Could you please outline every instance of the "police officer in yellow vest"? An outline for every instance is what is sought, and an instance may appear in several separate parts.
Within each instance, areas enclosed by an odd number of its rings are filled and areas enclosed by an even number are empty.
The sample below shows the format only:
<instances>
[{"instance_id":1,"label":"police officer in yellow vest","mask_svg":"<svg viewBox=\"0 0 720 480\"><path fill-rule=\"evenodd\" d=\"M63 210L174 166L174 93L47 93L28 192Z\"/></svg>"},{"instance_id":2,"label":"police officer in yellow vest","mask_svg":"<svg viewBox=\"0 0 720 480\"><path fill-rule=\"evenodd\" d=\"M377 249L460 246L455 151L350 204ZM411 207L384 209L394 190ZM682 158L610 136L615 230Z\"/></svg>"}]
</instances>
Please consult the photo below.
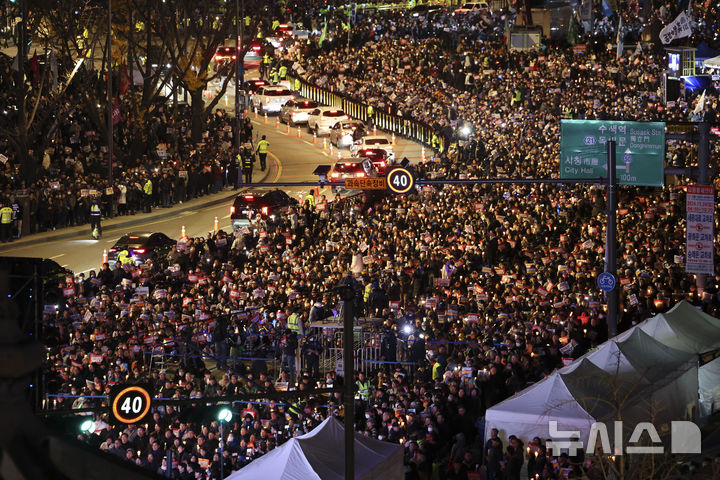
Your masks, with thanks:
<instances>
[{"instance_id":1,"label":"police officer in yellow vest","mask_svg":"<svg viewBox=\"0 0 720 480\"><path fill-rule=\"evenodd\" d=\"M272 66L269 76L270 82L273 84L277 84L279 80L279 74L277 68L273 67Z\"/></svg>"},{"instance_id":2,"label":"police officer in yellow vest","mask_svg":"<svg viewBox=\"0 0 720 480\"><path fill-rule=\"evenodd\" d=\"M363 402L368 402L370 398L370 391L371 385L369 380L365 378L364 372L359 372L359 376L356 382L357 392L354 399L359 399L365 401Z\"/></svg>"},{"instance_id":3,"label":"police officer in yellow vest","mask_svg":"<svg viewBox=\"0 0 720 480\"><path fill-rule=\"evenodd\" d=\"M305 196L304 201L308 203L309 203L310 207L314 208L315 206L315 200L314 191L310 190L308 194Z\"/></svg>"},{"instance_id":4,"label":"police officer in yellow vest","mask_svg":"<svg viewBox=\"0 0 720 480\"><path fill-rule=\"evenodd\" d=\"M244 19L244 23L245 27L249 27L250 26L251 18L250 16L245 16Z\"/></svg>"},{"instance_id":5,"label":"police officer in yellow vest","mask_svg":"<svg viewBox=\"0 0 720 480\"><path fill-rule=\"evenodd\" d=\"M270 57L266 52L263 56L261 65L260 66L260 72L261 76L265 76L265 75L269 74L269 69L271 61Z\"/></svg>"},{"instance_id":6,"label":"police officer in yellow vest","mask_svg":"<svg viewBox=\"0 0 720 480\"><path fill-rule=\"evenodd\" d=\"M287 66L283 65L281 65L278 71L280 80L285 80L287 76Z\"/></svg>"},{"instance_id":7,"label":"police officer in yellow vest","mask_svg":"<svg viewBox=\"0 0 720 480\"><path fill-rule=\"evenodd\" d=\"M131 260L131 258L129 254L129 251L125 249L119 252L118 253L116 259L117 263L123 264L129 264Z\"/></svg>"},{"instance_id":8,"label":"police officer in yellow vest","mask_svg":"<svg viewBox=\"0 0 720 480\"><path fill-rule=\"evenodd\" d=\"M291 331L302 336L303 330L302 320L300 316L297 312L293 312L288 316L287 321L287 328Z\"/></svg>"},{"instance_id":9,"label":"police officer in yellow vest","mask_svg":"<svg viewBox=\"0 0 720 480\"><path fill-rule=\"evenodd\" d=\"M146 214L151 212L152 196L152 192L153 186L152 182L150 178L148 178L143 186L143 190L144 194L143 198L145 210Z\"/></svg>"},{"instance_id":10,"label":"police officer in yellow vest","mask_svg":"<svg viewBox=\"0 0 720 480\"><path fill-rule=\"evenodd\" d=\"M93 199L90 208L90 220L91 234L94 238L99 239L102 233L101 220L101 210L98 204L96 199Z\"/></svg>"},{"instance_id":11,"label":"police officer in yellow vest","mask_svg":"<svg viewBox=\"0 0 720 480\"><path fill-rule=\"evenodd\" d=\"M278 29L280 25L280 23L276 18L272 23L271 30L274 31Z\"/></svg>"},{"instance_id":12,"label":"police officer in yellow vest","mask_svg":"<svg viewBox=\"0 0 720 480\"><path fill-rule=\"evenodd\" d=\"M263 135L257 146L256 151L258 155L260 162L261 170L265 172L266 166L266 160L268 152L269 143L266 139L266 135Z\"/></svg>"},{"instance_id":13,"label":"police officer in yellow vest","mask_svg":"<svg viewBox=\"0 0 720 480\"><path fill-rule=\"evenodd\" d=\"M13 212L11 208L7 202L0 209L0 239L2 242L6 242L10 241L12 225L12 216Z\"/></svg>"},{"instance_id":14,"label":"police officer in yellow vest","mask_svg":"<svg viewBox=\"0 0 720 480\"><path fill-rule=\"evenodd\" d=\"M440 148L440 139L437 133L433 133L431 139L431 145L432 149L439 152Z\"/></svg>"},{"instance_id":15,"label":"police officer in yellow vest","mask_svg":"<svg viewBox=\"0 0 720 480\"><path fill-rule=\"evenodd\" d=\"M368 126L371 126L373 122L374 110L371 104L367 108L367 112Z\"/></svg>"}]
</instances>

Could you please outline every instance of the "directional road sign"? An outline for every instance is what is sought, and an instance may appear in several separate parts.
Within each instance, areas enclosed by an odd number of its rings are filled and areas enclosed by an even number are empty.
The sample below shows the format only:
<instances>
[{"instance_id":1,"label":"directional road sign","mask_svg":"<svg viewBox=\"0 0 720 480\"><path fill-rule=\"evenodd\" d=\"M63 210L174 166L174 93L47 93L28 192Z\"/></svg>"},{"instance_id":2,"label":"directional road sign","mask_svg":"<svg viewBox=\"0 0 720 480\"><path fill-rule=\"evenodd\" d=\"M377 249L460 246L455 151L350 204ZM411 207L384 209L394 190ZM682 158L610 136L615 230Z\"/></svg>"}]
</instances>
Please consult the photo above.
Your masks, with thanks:
<instances>
[{"instance_id":1,"label":"directional road sign","mask_svg":"<svg viewBox=\"0 0 720 480\"><path fill-rule=\"evenodd\" d=\"M616 166L618 182L622 185L649 186L664 186L665 122L604 121L598 120L561 120L561 144L560 179L590 179L607 177L608 172L606 143L610 140L616 140Z\"/></svg>"},{"instance_id":2,"label":"directional road sign","mask_svg":"<svg viewBox=\"0 0 720 480\"><path fill-rule=\"evenodd\" d=\"M615 278L612 274L607 272L604 272L599 275L597 279L597 283L600 289L604 292L609 292L613 290L616 284Z\"/></svg>"}]
</instances>

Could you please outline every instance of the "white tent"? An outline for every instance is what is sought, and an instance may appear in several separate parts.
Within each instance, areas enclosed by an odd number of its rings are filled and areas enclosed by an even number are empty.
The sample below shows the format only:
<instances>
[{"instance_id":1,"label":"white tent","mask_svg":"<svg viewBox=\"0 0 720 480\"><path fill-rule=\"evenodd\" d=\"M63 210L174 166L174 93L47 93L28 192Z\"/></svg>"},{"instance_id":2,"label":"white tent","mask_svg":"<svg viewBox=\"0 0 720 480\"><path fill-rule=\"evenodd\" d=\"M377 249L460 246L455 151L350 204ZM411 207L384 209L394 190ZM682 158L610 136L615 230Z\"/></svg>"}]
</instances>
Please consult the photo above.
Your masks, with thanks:
<instances>
[{"instance_id":1,"label":"white tent","mask_svg":"<svg viewBox=\"0 0 720 480\"><path fill-rule=\"evenodd\" d=\"M232 480L342 480L344 476L344 427L336 418L330 417L309 433L292 439L226 478ZM373 480L377 479L404 480L403 461L403 447L399 445L368 438L356 432L354 445L355 467L355 479L360 480Z\"/></svg>"},{"instance_id":2,"label":"white tent","mask_svg":"<svg viewBox=\"0 0 720 480\"><path fill-rule=\"evenodd\" d=\"M667 312L648 319L636 326L661 343L674 349L699 355L717 351L720 347L720 319L715 318L699 310L683 300ZM707 362L702 359L698 374L699 399L698 403L700 416L705 417L720 409L720 357Z\"/></svg>"},{"instance_id":3,"label":"white tent","mask_svg":"<svg viewBox=\"0 0 720 480\"><path fill-rule=\"evenodd\" d=\"M673 420L686 420L697 401L697 357L691 353L674 349L655 340L639 328L634 328L601 345L596 349L537 383L487 410L485 426L486 439L492 428L497 428L506 439L511 433L528 442L534 437L550 438L549 421L556 420L558 430L580 431L581 440L587 442L592 422L609 422L619 417L625 419L631 429L639 422L652 421L657 424ZM612 431L612 424L607 430Z\"/></svg>"},{"instance_id":4,"label":"white tent","mask_svg":"<svg viewBox=\"0 0 720 480\"><path fill-rule=\"evenodd\" d=\"M703 67L706 69L711 69L720 70L720 56L717 56L703 61Z\"/></svg>"}]
</instances>

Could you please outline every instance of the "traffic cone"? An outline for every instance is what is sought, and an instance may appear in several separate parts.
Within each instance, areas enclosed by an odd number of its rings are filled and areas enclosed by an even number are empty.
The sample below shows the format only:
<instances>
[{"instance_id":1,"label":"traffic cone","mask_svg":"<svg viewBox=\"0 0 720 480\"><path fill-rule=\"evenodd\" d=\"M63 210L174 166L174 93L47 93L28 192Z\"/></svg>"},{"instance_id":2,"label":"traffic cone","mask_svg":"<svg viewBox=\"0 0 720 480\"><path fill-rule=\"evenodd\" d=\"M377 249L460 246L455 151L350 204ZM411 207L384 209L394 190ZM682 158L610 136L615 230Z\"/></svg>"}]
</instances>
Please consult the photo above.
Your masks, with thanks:
<instances>
[{"instance_id":1,"label":"traffic cone","mask_svg":"<svg viewBox=\"0 0 720 480\"><path fill-rule=\"evenodd\" d=\"M297 130L297 138L301 138L301 129L298 125Z\"/></svg>"},{"instance_id":2,"label":"traffic cone","mask_svg":"<svg viewBox=\"0 0 720 480\"><path fill-rule=\"evenodd\" d=\"M276 118L275 127L277 129L279 129L280 122L279 117Z\"/></svg>"},{"instance_id":3,"label":"traffic cone","mask_svg":"<svg viewBox=\"0 0 720 480\"><path fill-rule=\"evenodd\" d=\"M323 139L323 151L326 151L327 149L327 139Z\"/></svg>"},{"instance_id":4,"label":"traffic cone","mask_svg":"<svg viewBox=\"0 0 720 480\"><path fill-rule=\"evenodd\" d=\"M107 263L108 259L108 256L107 249L104 249L103 252L102 262L103 264Z\"/></svg>"},{"instance_id":5,"label":"traffic cone","mask_svg":"<svg viewBox=\"0 0 720 480\"><path fill-rule=\"evenodd\" d=\"M333 147L332 143L330 143L329 150L329 155L332 156L333 154Z\"/></svg>"},{"instance_id":6,"label":"traffic cone","mask_svg":"<svg viewBox=\"0 0 720 480\"><path fill-rule=\"evenodd\" d=\"M315 186L314 189L314 195L315 197L319 197L320 195L319 187L317 186Z\"/></svg>"},{"instance_id":7,"label":"traffic cone","mask_svg":"<svg viewBox=\"0 0 720 480\"><path fill-rule=\"evenodd\" d=\"M216 215L214 219L213 232L217 234L219 230L219 221L217 216Z\"/></svg>"},{"instance_id":8,"label":"traffic cone","mask_svg":"<svg viewBox=\"0 0 720 480\"><path fill-rule=\"evenodd\" d=\"M373 126L373 135L377 135L377 127L375 126Z\"/></svg>"},{"instance_id":9,"label":"traffic cone","mask_svg":"<svg viewBox=\"0 0 720 480\"><path fill-rule=\"evenodd\" d=\"M286 126L286 134L289 134L290 132L290 127L289 122Z\"/></svg>"},{"instance_id":10,"label":"traffic cone","mask_svg":"<svg viewBox=\"0 0 720 480\"><path fill-rule=\"evenodd\" d=\"M185 225L182 225L181 230L181 234L180 238L183 239L187 238L186 234L186 230Z\"/></svg>"},{"instance_id":11,"label":"traffic cone","mask_svg":"<svg viewBox=\"0 0 720 480\"><path fill-rule=\"evenodd\" d=\"M424 162L426 160L425 153L425 148L424 145L421 149L421 160Z\"/></svg>"},{"instance_id":12,"label":"traffic cone","mask_svg":"<svg viewBox=\"0 0 720 480\"><path fill-rule=\"evenodd\" d=\"M258 114L258 110L259 109L255 108L254 113L254 118L257 119L259 115Z\"/></svg>"},{"instance_id":13,"label":"traffic cone","mask_svg":"<svg viewBox=\"0 0 720 480\"><path fill-rule=\"evenodd\" d=\"M340 151L338 151L337 156L338 161L342 159L342 155Z\"/></svg>"},{"instance_id":14,"label":"traffic cone","mask_svg":"<svg viewBox=\"0 0 720 480\"><path fill-rule=\"evenodd\" d=\"M267 114L265 111L264 116L264 123L267 124L268 119Z\"/></svg>"},{"instance_id":15,"label":"traffic cone","mask_svg":"<svg viewBox=\"0 0 720 480\"><path fill-rule=\"evenodd\" d=\"M317 143L317 136L315 132L313 134L313 139L312 143L315 144Z\"/></svg>"},{"instance_id":16,"label":"traffic cone","mask_svg":"<svg viewBox=\"0 0 720 480\"><path fill-rule=\"evenodd\" d=\"M391 140L391 144L394 145L395 145L396 140L395 135L396 134L392 133Z\"/></svg>"}]
</instances>

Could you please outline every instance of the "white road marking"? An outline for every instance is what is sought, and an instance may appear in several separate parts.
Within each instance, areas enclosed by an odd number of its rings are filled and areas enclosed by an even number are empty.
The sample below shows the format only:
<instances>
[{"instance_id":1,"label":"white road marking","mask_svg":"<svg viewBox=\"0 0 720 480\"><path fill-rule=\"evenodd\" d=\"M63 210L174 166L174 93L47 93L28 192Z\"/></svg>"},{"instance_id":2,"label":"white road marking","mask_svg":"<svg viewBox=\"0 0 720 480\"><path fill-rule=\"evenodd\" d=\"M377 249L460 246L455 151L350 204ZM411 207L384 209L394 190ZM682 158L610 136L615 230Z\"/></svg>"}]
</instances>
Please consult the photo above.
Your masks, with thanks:
<instances>
[{"instance_id":1,"label":"white road marking","mask_svg":"<svg viewBox=\"0 0 720 480\"><path fill-rule=\"evenodd\" d=\"M221 218L223 220L228 218L232 215L229 214Z\"/></svg>"},{"instance_id":2,"label":"white road marking","mask_svg":"<svg viewBox=\"0 0 720 480\"><path fill-rule=\"evenodd\" d=\"M57 255L49 257L49 259L55 259L63 256L66 254L60 254L58 255Z\"/></svg>"}]
</instances>

